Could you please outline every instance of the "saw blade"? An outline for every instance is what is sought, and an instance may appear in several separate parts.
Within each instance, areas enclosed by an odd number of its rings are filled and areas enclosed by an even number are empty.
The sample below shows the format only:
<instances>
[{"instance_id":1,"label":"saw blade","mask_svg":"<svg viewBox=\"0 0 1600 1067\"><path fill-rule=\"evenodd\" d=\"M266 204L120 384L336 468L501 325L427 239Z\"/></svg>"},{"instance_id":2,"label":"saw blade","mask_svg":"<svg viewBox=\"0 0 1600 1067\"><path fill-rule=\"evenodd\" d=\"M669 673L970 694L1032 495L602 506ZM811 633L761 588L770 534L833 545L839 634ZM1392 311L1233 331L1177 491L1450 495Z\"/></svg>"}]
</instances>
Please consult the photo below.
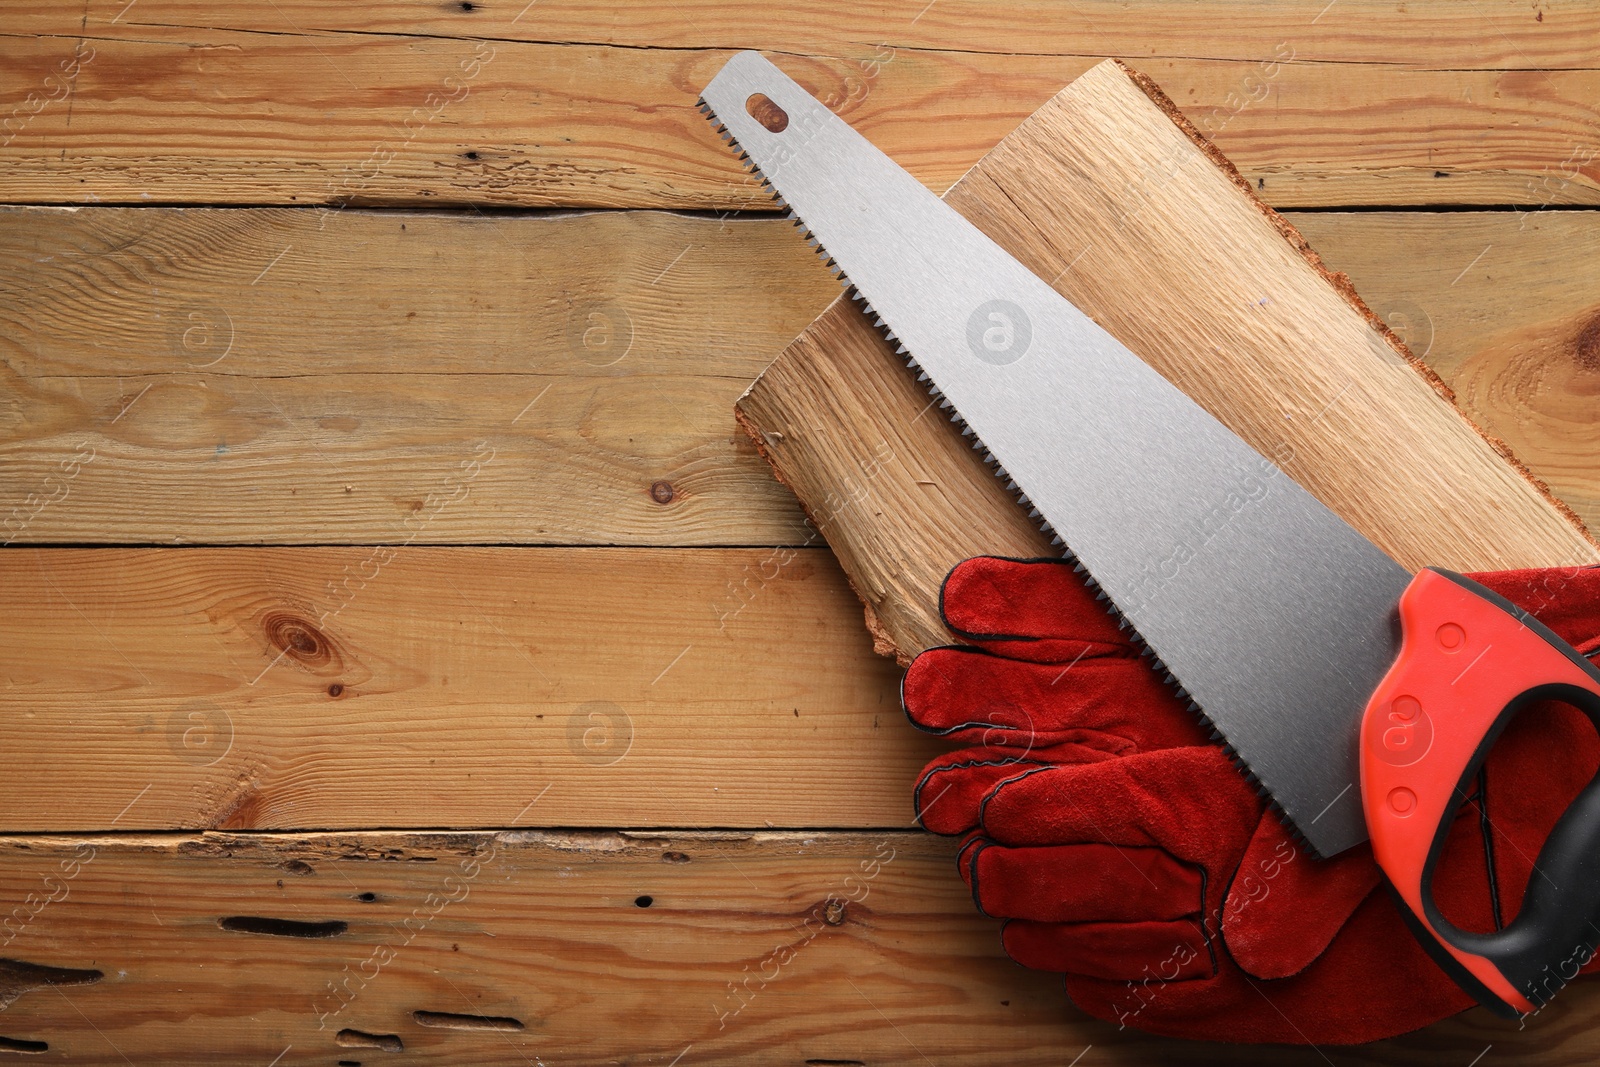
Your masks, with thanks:
<instances>
[{"instance_id":1,"label":"saw blade","mask_svg":"<svg viewBox=\"0 0 1600 1067\"><path fill-rule=\"evenodd\" d=\"M1367 837L1357 790L1357 729L1365 704L1395 656L1399 638L1394 608L1410 574L756 52L736 54L704 90L701 105L753 170L818 242L887 334L1023 502L1081 564L1296 829L1322 856L1334 855Z\"/></svg>"}]
</instances>

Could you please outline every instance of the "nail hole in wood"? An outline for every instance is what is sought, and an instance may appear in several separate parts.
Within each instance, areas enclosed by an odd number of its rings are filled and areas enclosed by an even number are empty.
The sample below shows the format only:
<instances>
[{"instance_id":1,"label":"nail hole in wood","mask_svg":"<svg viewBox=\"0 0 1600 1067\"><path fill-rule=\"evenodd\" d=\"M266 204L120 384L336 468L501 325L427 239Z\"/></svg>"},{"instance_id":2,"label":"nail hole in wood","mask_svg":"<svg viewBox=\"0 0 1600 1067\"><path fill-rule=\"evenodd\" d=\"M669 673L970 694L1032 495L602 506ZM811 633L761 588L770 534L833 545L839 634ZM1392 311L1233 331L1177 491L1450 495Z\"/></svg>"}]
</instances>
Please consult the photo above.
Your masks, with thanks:
<instances>
[{"instance_id":1,"label":"nail hole in wood","mask_svg":"<svg viewBox=\"0 0 1600 1067\"><path fill-rule=\"evenodd\" d=\"M652 895L640 895L634 901L635 905L640 908L650 908L654 903Z\"/></svg>"},{"instance_id":2,"label":"nail hole in wood","mask_svg":"<svg viewBox=\"0 0 1600 1067\"><path fill-rule=\"evenodd\" d=\"M97 969L78 969L36 964L11 958L0 958L0 1004L8 1004L24 993L36 988L95 984L104 978L103 972Z\"/></svg>"},{"instance_id":3,"label":"nail hole in wood","mask_svg":"<svg viewBox=\"0 0 1600 1067\"><path fill-rule=\"evenodd\" d=\"M415 1021L420 1025L426 1027L466 1030L520 1031L525 1029L524 1023L514 1017L501 1017L418 1010L411 1013Z\"/></svg>"},{"instance_id":4,"label":"nail hole in wood","mask_svg":"<svg viewBox=\"0 0 1600 1067\"><path fill-rule=\"evenodd\" d=\"M41 1054L47 1052L49 1047L47 1042L4 1037L0 1037L0 1051L27 1054Z\"/></svg>"},{"instance_id":5,"label":"nail hole in wood","mask_svg":"<svg viewBox=\"0 0 1600 1067\"><path fill-rule=\"evenodd\" d=\"M404 1050L403 1042L398 1035L388 1034L374 1034L351 1029L342 1029L335 1035L335 1044L341 1047L372 1048L388 1052L400 1052Z\"/></svg>"},{"instance_id":6,"label":"nail hole in wood","mask_svg":"<svg viewBox=\"0 0 1600 1067\"><path fill-rule=\"evenodd\" d=\"M756 93L747 98L746 105L747 112L769 132L780 133L786 129L789 121L787 113L779 105L763 94Z\"/></svg>"},{"instance_id":7,"label":"nail hole in wood","mask_svg":"<svg viewBox=\"0 0 1600 1067\"><path fill-rule=\"evenodd\" d=\"M342 935L348 930L348 922L336 920L318 922L256 916L233 916L219 919L219 926L224 930L273 936L303 938L327 938Z\"/></svg>"}]
</instances>

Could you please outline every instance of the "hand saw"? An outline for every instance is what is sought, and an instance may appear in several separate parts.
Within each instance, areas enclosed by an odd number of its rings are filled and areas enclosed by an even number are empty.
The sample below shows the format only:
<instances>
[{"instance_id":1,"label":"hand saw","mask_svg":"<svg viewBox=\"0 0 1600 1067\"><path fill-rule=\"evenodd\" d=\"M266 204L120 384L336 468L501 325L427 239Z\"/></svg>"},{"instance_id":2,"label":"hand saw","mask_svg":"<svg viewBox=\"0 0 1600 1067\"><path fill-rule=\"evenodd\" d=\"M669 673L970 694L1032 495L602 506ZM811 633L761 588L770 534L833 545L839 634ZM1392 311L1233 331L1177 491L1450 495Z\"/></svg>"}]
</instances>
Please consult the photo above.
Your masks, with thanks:
<instances>
[{"instance_id":1,"label":"hand saw","mask_svg":"<svg viewBox=\"0 0 1600 1067\"><path fill-rule=\"evenodd\" d=\"M734 56L704 90L700 106L846 279L846 284L1020 500L1088 574L1298 833L1323 857L1368 839L1418 939L1450 975L1487 1007L1511 1016L1541 1007L1600 945L1600 776L1563 814L1540 853L1519 916L1493 935L1461 931L1446 920L1432 900L1431 882L1451 820L1499 733L1520 708L1554 697L1580 707L1600 728L1600 671L1524 611L1461 575L1430 567L1413 576L758 54Z\"/></svg>"}]
</instances>

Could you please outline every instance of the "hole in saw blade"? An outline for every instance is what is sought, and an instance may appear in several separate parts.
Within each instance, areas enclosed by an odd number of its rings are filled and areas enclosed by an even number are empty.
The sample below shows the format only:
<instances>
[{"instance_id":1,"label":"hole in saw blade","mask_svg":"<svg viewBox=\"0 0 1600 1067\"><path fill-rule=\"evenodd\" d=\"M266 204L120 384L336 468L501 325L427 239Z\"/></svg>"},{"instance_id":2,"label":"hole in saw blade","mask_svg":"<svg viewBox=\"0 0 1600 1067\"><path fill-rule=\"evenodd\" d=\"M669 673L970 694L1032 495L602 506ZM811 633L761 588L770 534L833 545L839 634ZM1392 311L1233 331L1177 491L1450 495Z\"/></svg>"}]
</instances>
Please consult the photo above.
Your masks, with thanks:
<instances>
[{"instance_id":1,"label":"hole in saw blade","mask_svg":"<svg viewBox=\"0 0 1600 1067\"><path fill-rule=\"evenodd\" d=\"M787 127L789 119L787 114L779 105L763 94L755 93L748 97L746 103L746 111L768 131L774 133L782 133Z\"/></svg>"}]
</instances>

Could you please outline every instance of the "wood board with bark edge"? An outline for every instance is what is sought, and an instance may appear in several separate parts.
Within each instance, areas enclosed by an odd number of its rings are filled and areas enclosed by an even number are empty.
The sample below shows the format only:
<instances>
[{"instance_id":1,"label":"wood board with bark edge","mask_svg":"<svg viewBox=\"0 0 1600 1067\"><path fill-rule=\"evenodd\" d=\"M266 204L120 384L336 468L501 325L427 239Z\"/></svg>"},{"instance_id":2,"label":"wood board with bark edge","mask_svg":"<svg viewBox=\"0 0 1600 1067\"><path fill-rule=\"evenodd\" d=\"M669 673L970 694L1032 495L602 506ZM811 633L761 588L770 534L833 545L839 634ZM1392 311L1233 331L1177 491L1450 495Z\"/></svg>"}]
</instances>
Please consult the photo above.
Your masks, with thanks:
<instances>
[{"instance_id":1,"label":"wood board with bark edge","mask_svg":"<svg viewBox=\"0 0 1600 1067\"><path fill-rule=\"evenodd\" d=\"M1460 413L1449 390L1361 301L1345 277L1328 272L1294 227L1257 198L1227 160L1192 127L1149 79L1110 59L1078 78L1004 139L946 194L946 201L1403 565L1414 569L1431 564L1462 571L1594 563L1600 551L1575 515L1510 454ZM952 640L938 617L938 587L951 566L972 554L1043 556L1057 554L854 303L842 295L768 368L736 405L736 417L834 550L862 601L875 648L904 664L921 649Z\"/></svg>"},{"instance_id":2,"label":"wood board with bark edge","mask_svg":"<svg viewBox=\"0 0 1600 1067\"><path fill-rule=\"evenodd\" d=\"M457 1064L568 1067L612 1065L952 1065L1174 1064L1184 1067L1363 1067L1468 1064L1490 1044L1500 1058L1566 1067L1592 1063L1600 1045L1600 981L1577 981L1526 1029L1476 1008L1417 1033L1354 1048L1243 1046L1170 1040L1091 1019L1067 1005L1058 977L1017 967L949 869L957 842L907 830L841 831L519 830L508 831L27 835L0 839L0 930L0 1051L87 1064Z\"/></svg>"}]
</instances>

